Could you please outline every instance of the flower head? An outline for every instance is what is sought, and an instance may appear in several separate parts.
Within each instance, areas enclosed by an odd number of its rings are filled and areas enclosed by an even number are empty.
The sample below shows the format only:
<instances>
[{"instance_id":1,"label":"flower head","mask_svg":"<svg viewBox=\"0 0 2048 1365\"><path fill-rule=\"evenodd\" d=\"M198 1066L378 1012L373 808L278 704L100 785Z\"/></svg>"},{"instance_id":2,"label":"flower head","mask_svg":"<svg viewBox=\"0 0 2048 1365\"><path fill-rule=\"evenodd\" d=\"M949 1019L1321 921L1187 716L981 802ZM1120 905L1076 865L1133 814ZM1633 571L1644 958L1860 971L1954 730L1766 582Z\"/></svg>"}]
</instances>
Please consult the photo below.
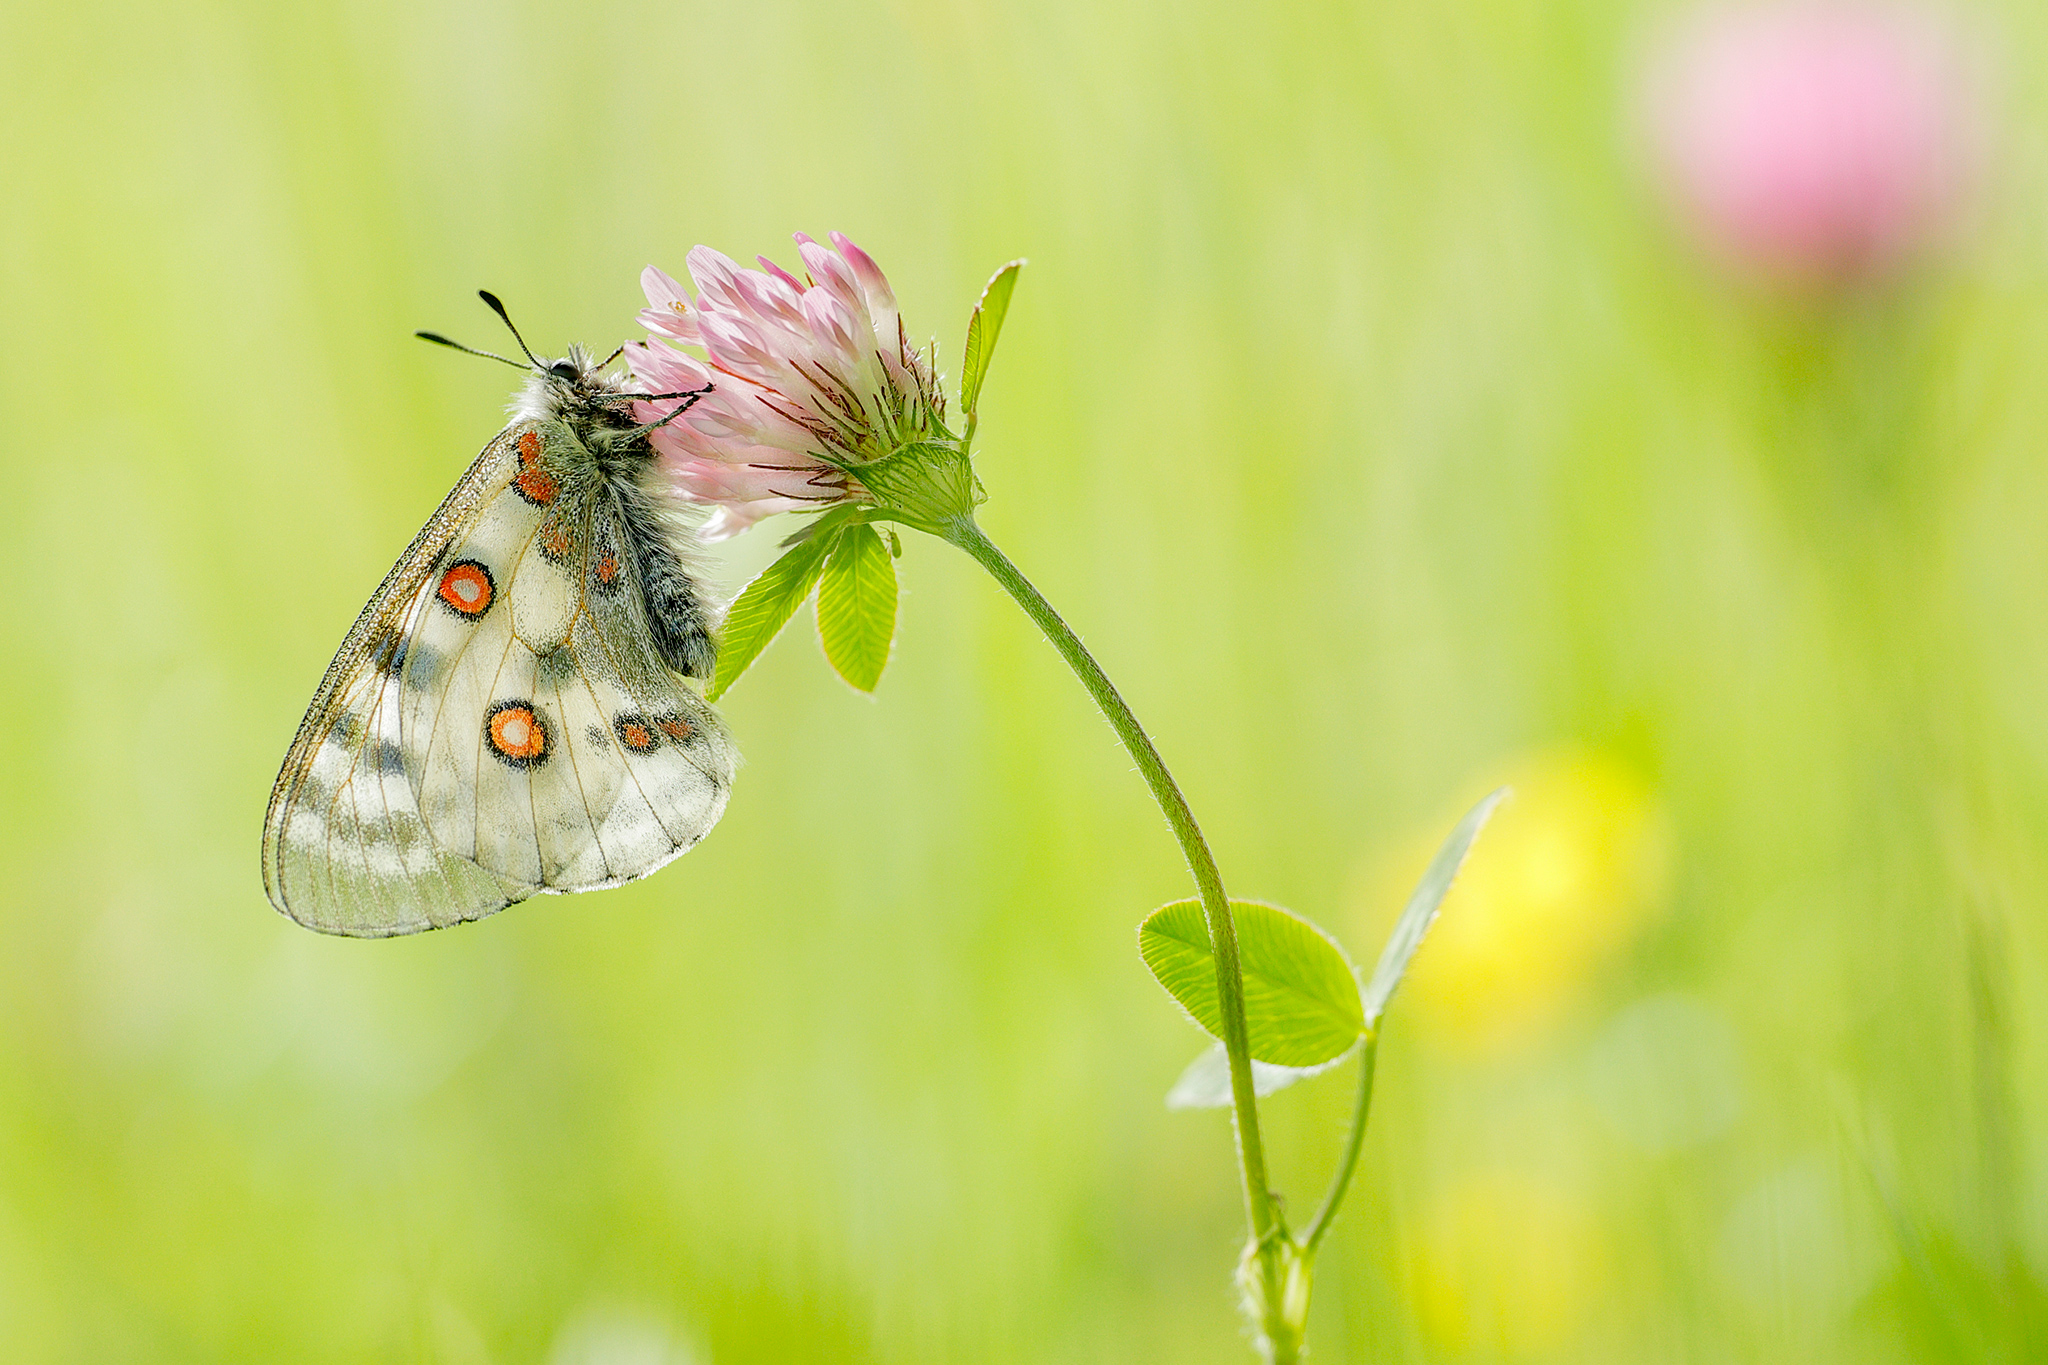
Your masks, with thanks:
<instances>
[{"instance_id":1,"label":"flower head","mask_svg":"<svg viewBox=\"0 0 2048 1365\"><path fill-rule=\"evenodd\" d=\"M1830 285L1881 275L1905 262L1941 228L1967 178L1973 141L1964 68L1950 33L1928 13L1880 0L1783 0L1701 11L1672 34L1646 85L1651 132L1666 180L1695 233L1721 257L1752 273L1795 284Z\"/></svg>"},{"instance_id":2,"label":"flower head","mask_svg":"<svg viewBox=\"0 0 2048 1365\"><path fill-rule=\"evenodd\" d=\"M888 281L870 257L842 234L832 233L829 247L799 233L795 237L807 279L799 279L762 257L760 270L747 269L707 246L695 246L685 258L698 295L650 265L641 278L650 306L639 317L654 335L625 349L633 373L653 393L677 393L711 387L711 393L650 435L665 468L684 497L717 507L703 534L710 540L735 534L766 515L848 501L875 501L890 468L930 443L951 443L944 425L944 400L927 357L910 344ZM636 405L642 421L658 421L676 406L668 401Z\"/></svg>"}]
</instances>

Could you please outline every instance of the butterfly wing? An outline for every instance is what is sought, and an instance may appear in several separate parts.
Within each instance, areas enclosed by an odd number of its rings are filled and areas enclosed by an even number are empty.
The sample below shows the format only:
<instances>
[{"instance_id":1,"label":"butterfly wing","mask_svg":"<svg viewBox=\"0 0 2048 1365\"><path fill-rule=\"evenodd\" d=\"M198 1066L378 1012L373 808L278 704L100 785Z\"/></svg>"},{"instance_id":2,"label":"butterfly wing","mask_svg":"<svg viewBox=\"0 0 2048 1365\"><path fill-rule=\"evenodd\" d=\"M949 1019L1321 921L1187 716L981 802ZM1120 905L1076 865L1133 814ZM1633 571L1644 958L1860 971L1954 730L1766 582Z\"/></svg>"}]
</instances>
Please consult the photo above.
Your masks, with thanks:
<instances>
[{"instance_id":1,"label":"butterfly wing","mask_svg":"<svg viewBox=\"0 0 2048 1365\"><path fill-rule=\"evenodd\" d=\"M737 757L720 719L694 690L663 665L654 650L623 497L634 495L599 476L567 426L543 423L535 429L541 452L448 551L449 574L466 563L508 585L509 612L444 610L428 613L416 634L429 676L408 675L405 729L425 738L416 774L423 815L438 842L495 874L557 892L612 885L650 872L699 841L722 812Z\"/></svg>"},{"instance_id":2,"label":"butterfly wing","mask_svg":"<svg viewBox=\"0 0 2048 1365\"><path fill-rule=\"evenodd\" d=\"M263 865L267 893L280 911L317 930L362 936L406 933L481 916L532 893L530 886L500 878L441 849L426 830L406 767L401 701L412 633L426 613L437 567L450 540L511 477L515 447L508 431L488 445L384 579L349 631L318 688L276 780L266 818Z\"/></svg>"},{"instance_id":3,"label":"butterfly wing","mask_svg":"<svg viewBox=\"0 0 2048 1365\"><path fill-rule=\"evenodd\" d=\"M737 756L717 714L653 653L615 489L566 423L539 420L510 426L485 451L366 607L321 686L273 794L265 847L266 882L279 909L312 928L364 936L405 933L479 917L532 894L609 886L645 874L694 845L722 814Z\"/></svg>"}]
</instances>

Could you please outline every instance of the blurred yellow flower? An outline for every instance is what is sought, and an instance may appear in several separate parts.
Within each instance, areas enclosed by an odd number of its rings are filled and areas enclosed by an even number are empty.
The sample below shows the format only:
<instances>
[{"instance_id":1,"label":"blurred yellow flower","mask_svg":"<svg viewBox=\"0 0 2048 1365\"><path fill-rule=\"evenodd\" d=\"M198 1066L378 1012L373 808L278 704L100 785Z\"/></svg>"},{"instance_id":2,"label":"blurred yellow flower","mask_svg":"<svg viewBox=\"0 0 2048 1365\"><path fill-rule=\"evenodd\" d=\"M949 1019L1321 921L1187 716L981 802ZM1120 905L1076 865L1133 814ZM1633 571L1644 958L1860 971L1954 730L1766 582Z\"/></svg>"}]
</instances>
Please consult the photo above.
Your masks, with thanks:
<instances>
[{"instance_id":1,"label":"blurred yellow flower","mask_svg":"<svg viewBox=\"0 0 2048 1365\"><path fill-rule=\"evenodd\" d=\"M1466 1176L1439 1196L1422 1220L1412 1271L1417 1311L1424 1330L1438 1348L1514 1359L1551 1355L1570 1343L1589 1317L1607 1273L1609 1259L1601 1229L1582 1202L1565 1189L1518 1172L1498 1171Z\"/></svg>"},{"instance_id":2,"label":"blurred yellow flower","mask_svg":"<svg viewBox=\"0 0 2048 1365\"><path fill-rule=\"evenodd\" d=\"M1497 1050L1531 1043L1583 996L1595 972L1615 950L1629 942L1662 900L1668 873L1668 835L1655 796L1632 768L1610 756L1577 748L1536 752L1509 766L1507 777L1515 792L1478 841L1416 961L1409 984L1413 1005L1429 1017L1431 1035L1470 1047ZM1363 942L1379 941L1426 862L1441 831L1432 827L1360 880L1369 898L1358 910Z\"/></svg>"}]
</instances>

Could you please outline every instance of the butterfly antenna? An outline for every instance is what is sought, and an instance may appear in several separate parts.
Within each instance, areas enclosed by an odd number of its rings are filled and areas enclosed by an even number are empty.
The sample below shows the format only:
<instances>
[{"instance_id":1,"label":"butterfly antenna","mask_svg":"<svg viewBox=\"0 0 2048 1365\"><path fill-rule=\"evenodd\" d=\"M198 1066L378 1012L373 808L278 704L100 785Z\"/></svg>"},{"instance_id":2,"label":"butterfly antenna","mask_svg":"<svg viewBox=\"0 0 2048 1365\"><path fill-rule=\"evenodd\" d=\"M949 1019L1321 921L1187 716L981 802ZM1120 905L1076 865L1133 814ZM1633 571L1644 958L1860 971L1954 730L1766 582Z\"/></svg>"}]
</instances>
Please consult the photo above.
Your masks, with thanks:
<instances>
[{"instance_id":1,"label":"butterfly antenna","mask_svg":"<svg viewBox=\"0 0 2048 1365\"><path fill-rule=\"evenodd\" d=\"M505 306L497 296L486 290L479 290L479 296L503 321L528 359L536 369L547 369L546 365L531 352L511 320Z\"/></svg>"},{"instance_id":2,"label":"butterfly antenna","mask_svg":"<svg viewBox=\"0 0 2048 1365\"><path fill-rule=\"evenodd\" d=\"M437 333L426 331L416 331L415 335L420 339L473 355L498 361L513 367L525 369L520 363L500 355L464 345Z\"/></svg>"}]
</instances>

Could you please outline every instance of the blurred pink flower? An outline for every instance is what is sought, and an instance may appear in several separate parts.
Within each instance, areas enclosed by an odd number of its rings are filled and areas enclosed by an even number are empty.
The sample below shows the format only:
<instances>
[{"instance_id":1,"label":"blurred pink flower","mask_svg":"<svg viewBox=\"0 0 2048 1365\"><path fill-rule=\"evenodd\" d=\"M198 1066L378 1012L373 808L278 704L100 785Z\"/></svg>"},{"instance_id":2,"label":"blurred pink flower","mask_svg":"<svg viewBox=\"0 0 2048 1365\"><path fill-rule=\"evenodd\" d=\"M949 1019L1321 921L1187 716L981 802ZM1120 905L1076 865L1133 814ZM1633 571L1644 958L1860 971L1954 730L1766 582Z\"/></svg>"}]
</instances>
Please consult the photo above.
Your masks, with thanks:
<instances>
[{"instance_id":1,"label":"blurred pink flower","mask_svg":"<svg viewBox=\"0 0 2048 1365\"><path fill-rule=\"evenodd\" d=\"M1646 93L1653 140L1669 185L1696 233L1717 253L1764 276L1795 285L1823 286L1879 276L1910 260L1945 228L1969 177L1976 142L1970 82L1952 30L1924 9L1855 0L1794 0L1700 11L1673 33L1651 68Z\"/></svg>"},{"instance_id":2,"label":"blurred pink flower","mask_svg":"<svg viewBox=\"0 0 2048 1365\"><path fill-rule=\"evenodd\" d=\"M714 385L712 393L651 436L663 465L685 497L718 507L702 534L709 540L734 535L767 515L866 497L857 468L933 435L943 437L943 400L928 359L909 344L889 283L872 260L844 235L833 232L829 248L800 233L795 237L808 279L802 281L761 257L761 270L746 269L708 246L695 246L685 258L698 295L650 265L641 278L650 306L639 318L656 335L626 348L629 366L651 393L681 392ZM642 422L658 420L675 404L636 404Z\"/></svg>"}]
</instances>

